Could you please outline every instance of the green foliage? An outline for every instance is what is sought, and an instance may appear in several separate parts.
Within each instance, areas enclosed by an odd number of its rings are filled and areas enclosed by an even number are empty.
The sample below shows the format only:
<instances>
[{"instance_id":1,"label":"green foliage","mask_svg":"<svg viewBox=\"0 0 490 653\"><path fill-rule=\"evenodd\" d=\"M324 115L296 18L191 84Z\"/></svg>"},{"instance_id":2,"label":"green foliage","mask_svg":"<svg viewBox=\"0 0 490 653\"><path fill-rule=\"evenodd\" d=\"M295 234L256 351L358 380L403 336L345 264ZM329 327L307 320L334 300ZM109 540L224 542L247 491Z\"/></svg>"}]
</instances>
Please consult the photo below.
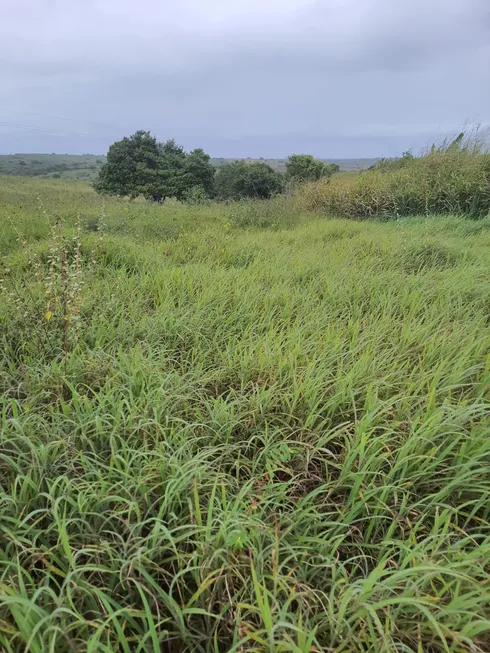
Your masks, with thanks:
<instances>
[{"instance_id":1,"label":"green foliage","mask_svg":"<svg viewBox=\"0 0 490 653\"><path fill-rule=\"evenodd\" d=\"M139 131L129 137L126 137L110 146L107 156L107 160L99 172L99 177L94 186L98 192L112 195L127 196L134 198L140 195L150 199L157 195L161 186L160 163L161 150L157 141L149 132ZM172 151L168 157L176 158Z\"/></svg>"},{"instance_id":2,"label":"green foliage","mask_svg":"<svg viewBox=\"0 0 490 653\"><path fill-rule=\"evenodd\" d=\"M281 174L274 171L269 165L260 162L254 163L249 163L242 161L236 161L234 163L220 167L216 173L215 182L216 194L219 199L228 200L239 200L245 198L267 199L281 192L283 188L283 178Z\"/></svg>"},{"instance_id":3,"label":"green foliage","mask_svg":"<svg viewBox=\"0 0 490 653\"><path fill-rule=\"evenodd\" d=\"M214 181L214 169L207 154L200 148L188 154L173 139L161 144L148 132L140 131L115 143L109 149L106 162L102 167L94 187L100 193L130 197L134 199L140 195L155 202L161 202L170 197L181 200L198 192L209 198L213 193ZM197 187L200 191L193 191Z\"/></svg>"},{"instance_id":4,"label":"green foliage","mask_svg":"<svg viewBox=\"0 0 490 653\"><path fill-rule=\"evenodd\" d=\"M189 206L170 201L163 205L108 197L102 202L87 183L0 178L5 213L0 214L0 583L0 650L7 652L240 653L392 652L471 653L487 651L490 631L490 494L489 386L490 220L424 217L390 222L308 219L282 229L291 198ZM63 347L65 314L62 297L77 318L76 337ZM261 213L267 218L260 229L239 229L239 217L251 215L255 225ZM59 214L62 232L50 232L47 216ZM48 321L46 301L56 304Z\"/></svg>"},{"instance_id":5,"label":"green foliage","mask_svg":"<svg viewBox=\"0 0 490 653\"><path fill-rule=\"evenodd\" d=\"M14 155L0 155L0 174L7 175L29 177L46 177L79 179L85 176L91 179L95 178L97 170L104 163L103 158L92 155L36 154L16 154Z\"/></svg>"},{"instance_id":6,"label":"green foliage","mask_svg":"<svg viewBox=\"0 0 490 653\"><path fill-rule=\"evenodd\" d=\"M290 155L286 162L286 174L289 180L296 182L318 181L320 178L329 177L334 173L339 171L339 165L334 163L328 164L316 159L312 155L300 154Z\"/></svg>"},{"instance_id":7,"label":"green foliage","mask_svg":"<svg viewBox=\"0 0 490 653\"><path fill-rule=\"evenodd\" d=\"M432 148L422 156L416 158L407 152L401 159L381 161L372 169L354 176L337 176L329 184L321 181L304 186L299 192L299 198L306 210L318 210L330 215L361 219L376 216L396 217L425 214L460 214L480 218L488 215L490 207L490 154L467 144L459 138L444 147Z\"/></svg>"},{"instance_id":8,"label":"green foliage","mask_svg":"<svg viewBox=\"0 0 490 653\"><path fill-rule=\"evenodd\" d=\"M201 148L192 151L186 156L184 172L185 176L185 192L194 196L199 193L203 198L213 197L214 192L214 183L215 169L211 162L210 156L205 153Z\"/></svg>"},{"instance_id":9,"label":"green foliage","mask_svg":"<svg viewBox=\"0 0 490 653\"><path fill-rule=\"evenodd\" d=\"M339 172L340 170L340 165L336 163L325 163L326 175L327 177Z\"/></svg>"},{"instance_id":10,"label":"green foliage","mask_svg":"<svg viewBox=\"0 0 490 653\"><path fill-rule=\"evenodd\" d=\"M400 169L410 165L414 158L413 154L409 151L405 151L400 158L396 158L392 159L382 158L369 168L371 170L378 170L384 172L388 172Z\"/></svg>"},{"instance_id":11,"label":"green foliage","mask_svg":"<svg viewBox=\"0 0 490 653\"><path fill-rule=\"evenodd\" d=\"M300 214L292 199L280 194L268 200L255 200L247 199L232 203L229 212L229 221L231 225L243 228L261 228L282 229L297 225L300 220Z\"/></svg>"}]
</instances>

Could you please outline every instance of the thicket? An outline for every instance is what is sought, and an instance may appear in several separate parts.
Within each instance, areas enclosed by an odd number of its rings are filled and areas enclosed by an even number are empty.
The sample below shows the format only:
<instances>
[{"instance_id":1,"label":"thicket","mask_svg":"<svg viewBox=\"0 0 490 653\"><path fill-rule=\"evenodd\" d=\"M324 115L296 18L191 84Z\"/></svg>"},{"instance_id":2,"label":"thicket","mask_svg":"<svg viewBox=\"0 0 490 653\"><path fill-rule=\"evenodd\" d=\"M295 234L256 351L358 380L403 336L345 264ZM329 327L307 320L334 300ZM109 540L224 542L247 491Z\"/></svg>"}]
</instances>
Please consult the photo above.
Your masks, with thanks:
<instances>
[{"instance_id":1,"label":"thicket","mask_svg":"<svg viewBox=\"0 0 490 653\"><path fill-rule=\"evenodd\" d=\"M341 175L304 185L299 189L299 198L305 209L316 210L329 215L361 219L375 216L398 217L414 215L443 214L467 215L478 218L488 215L490 208L490 153L479 143L465 142L461 134L454 142L438 147L434 146L417 158L407 153L400 159L389 161L382 161L373 168L357 175Z\"/></svg>"}]
</instances>

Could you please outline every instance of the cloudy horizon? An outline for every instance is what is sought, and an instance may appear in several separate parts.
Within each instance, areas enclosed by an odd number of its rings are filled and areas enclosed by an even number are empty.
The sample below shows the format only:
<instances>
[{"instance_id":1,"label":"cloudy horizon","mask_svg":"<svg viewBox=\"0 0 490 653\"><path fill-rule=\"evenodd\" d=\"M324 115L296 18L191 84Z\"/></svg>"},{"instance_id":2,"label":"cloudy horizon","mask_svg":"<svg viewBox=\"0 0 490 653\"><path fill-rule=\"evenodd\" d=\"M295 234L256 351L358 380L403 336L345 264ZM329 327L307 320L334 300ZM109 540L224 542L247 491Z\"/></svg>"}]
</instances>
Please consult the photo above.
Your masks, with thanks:
<instances>
[{"instance_id":1,"label":"cloudy horizon","mask_svg":"<svg viewBox=\"0 0 490 653\"><path fill-rule=\"evenodd\" d=\"M396 4L386 0L184 0L179 4L155 0L18 0L3 7L0 28L0 153L29 152L105 153L112 142L139 129L151 130L160 139L174 138L188 149L201 146L214 157L248 157L283 158L294 152L308 152L323 158L355 158L398 155L406 149L418 150L429 142L456 133L468 122L490 126L490 7L485 0L401 0Z\"/></svg>"}]
</instances>

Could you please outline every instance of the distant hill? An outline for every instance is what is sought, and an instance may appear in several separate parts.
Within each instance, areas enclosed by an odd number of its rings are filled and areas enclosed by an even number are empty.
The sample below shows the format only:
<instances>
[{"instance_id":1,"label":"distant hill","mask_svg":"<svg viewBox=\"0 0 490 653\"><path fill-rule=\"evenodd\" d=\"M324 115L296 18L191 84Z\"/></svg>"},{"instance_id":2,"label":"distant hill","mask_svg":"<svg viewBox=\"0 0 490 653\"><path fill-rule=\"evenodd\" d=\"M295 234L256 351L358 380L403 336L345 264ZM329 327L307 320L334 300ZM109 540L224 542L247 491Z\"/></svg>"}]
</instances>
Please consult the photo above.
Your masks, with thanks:
<instances>
[{"instance_id":1,"label":"distant hill","mask_svg":"<svg viewBox=\"0 0 490 653\"><path fill-rule=\"evenodd\" d=\"M21 176L89 180L95 179L100 168L106 160L105 156L90 155L32 154L16 154L12 155L0 155L0 175L17 175Z\"/></svg>"},{"instance_id":2,"label":"distant hill","mask_svg":"<svg viewBox=\"0 0 490 653\"><path fill-rule=\"evenodd\" d=\"M376 163L380 158L361 158L359 159L320 159L326 163L335 163L339 165L341 171L357 171L368 168ZM242 159L220 158L212 158L212 163L217 167L225 165L237 160L243 160L251 162L261 162L269 165L276 170L281 172L285 171L286 159L272 159L262 158L256 159L250 158Z\"/></svg>"},{"instance_id":3,"label":"distant hill","mask_svg":"<svg viewBox=\"0 0 490 653\"><path fill-rule=\"evenodd\" d=\"M90 181L96 178L100 168L106 160L105 156L88 154L84 155L54 154L15 154L11 155L0 155L0 175L9 175L52 178L84 180ZM370 159L365 158L361 159L322 159L328 163L337 163L342 171L354 171L368 168L379 160L374 158ZM254 162L262 162L267 164L279 171L284 171L286 159L253 159L249 158L245 161ZM212 163L218 168L239 159L225 158L211 158Z\"/></svg>"}]
</instances>

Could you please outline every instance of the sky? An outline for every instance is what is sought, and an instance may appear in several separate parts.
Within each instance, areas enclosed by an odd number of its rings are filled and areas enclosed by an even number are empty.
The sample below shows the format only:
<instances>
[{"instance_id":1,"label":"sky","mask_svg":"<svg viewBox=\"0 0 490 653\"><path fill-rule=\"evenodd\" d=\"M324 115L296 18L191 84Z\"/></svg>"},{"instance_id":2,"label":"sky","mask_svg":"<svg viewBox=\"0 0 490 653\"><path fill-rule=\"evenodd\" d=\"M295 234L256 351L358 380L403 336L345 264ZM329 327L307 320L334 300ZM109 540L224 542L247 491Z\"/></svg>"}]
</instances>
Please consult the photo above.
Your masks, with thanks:
<instances>
[{"instance_id":1,"label":"sky","mask_svg":"<svg viewBox=\"0 0 490 653\"><path fill-rule=\"evenodd\" d=\"M308 153L325 158L395 156L457 132L472 122L490 127L490 0L178 0L0 0L0 152L105 153L111 143L139 129L151 130L161 141L172 137L187 149L202 147L213 157L283 158L292 153Z\"/></svg>"}]
</instances>

